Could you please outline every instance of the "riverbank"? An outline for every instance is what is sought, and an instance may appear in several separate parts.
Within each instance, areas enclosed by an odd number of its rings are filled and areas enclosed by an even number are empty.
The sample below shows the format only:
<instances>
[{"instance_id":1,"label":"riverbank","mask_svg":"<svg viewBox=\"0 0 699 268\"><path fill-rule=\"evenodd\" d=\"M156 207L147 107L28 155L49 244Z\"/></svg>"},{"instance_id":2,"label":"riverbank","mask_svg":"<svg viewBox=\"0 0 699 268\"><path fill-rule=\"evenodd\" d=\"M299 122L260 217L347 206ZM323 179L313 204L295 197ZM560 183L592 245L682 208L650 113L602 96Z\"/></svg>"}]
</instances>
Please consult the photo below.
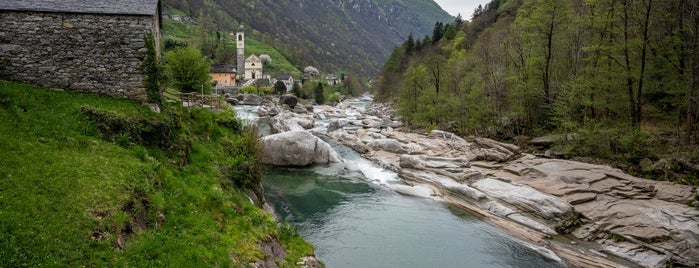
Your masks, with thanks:
<instances>
[{"instance_id":1,"label":"riverbank","mask_svg":"<svg viewBox=\"0 0 699 268\"><path fill-rule=\"evenodd\" d=\"M84 266L89 267L194 267L209 266L242 267L312 266L313 247L287 226L281 226L257 206L250 202L244 184L255 179L237 168L250 161L249 140L232 112L214 113L205 109L185 109L178 103L166 104L159 113L136 101L38 87L0 80L0 267ZM248 163L246 171L253 169Z\"/></svg>"},{"instance_id":2,"label":"riverbank","mask_svg":"<svg viewBox=\"0 0 699 268\"><path fill-rule=\"evenodd\" d=\"M406 185L392 187L396 192L440 200L470 212L526 241L550 259L560 258L571 266L600 267L637 265L647 267L658 267L668 264L699 266L699 210L686 205L697 197L693 187L633 177L611 167L564 160L540 158L524 153L516 146L482 138L462 138L447 132L414 133L404 130L389 106L375 103L364 109L355 103L359 100L350 100L334 106L314 106L310 109L284 109L270 119L273 132L302 129L308 129L348 146L379 165L398 173Z\"/></svg>"}]
</instances>

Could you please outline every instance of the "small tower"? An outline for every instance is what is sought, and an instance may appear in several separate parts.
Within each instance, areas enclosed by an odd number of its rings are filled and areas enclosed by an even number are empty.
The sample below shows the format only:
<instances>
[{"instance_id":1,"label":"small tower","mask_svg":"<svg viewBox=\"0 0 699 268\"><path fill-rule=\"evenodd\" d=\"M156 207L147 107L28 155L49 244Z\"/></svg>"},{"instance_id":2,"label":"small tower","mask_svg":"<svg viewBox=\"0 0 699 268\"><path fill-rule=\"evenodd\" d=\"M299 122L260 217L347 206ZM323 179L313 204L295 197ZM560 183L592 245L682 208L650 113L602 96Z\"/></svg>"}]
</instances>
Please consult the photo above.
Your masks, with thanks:
<instances>
[{"instance_id":1,"label":"small tower","mask_svg":"<svg viewBox=\"0 0 699 268\"><path fill-rule=\"evenodd\" d=\"M237 74L240 80L243 81L246 79L245 74L245 45L244 28L242 24L241 24L236 33L237 55Z\"/></svg>"}]
</instances>

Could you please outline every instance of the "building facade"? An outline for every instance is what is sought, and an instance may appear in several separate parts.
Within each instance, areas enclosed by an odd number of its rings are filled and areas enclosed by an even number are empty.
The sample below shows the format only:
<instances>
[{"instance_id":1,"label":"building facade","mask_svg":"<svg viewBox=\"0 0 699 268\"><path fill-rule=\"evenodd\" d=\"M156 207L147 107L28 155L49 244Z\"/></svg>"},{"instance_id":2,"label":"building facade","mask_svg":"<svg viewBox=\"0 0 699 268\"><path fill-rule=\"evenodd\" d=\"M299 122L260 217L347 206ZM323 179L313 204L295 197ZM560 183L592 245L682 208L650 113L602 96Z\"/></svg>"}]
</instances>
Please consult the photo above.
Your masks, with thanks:
<instances>
[{"instance_id":1,"label":"building facade","mask_svg":"<svg viewBox=\"0 0 699 268\"><path fill-rule=\"evenodd\" d=\"M211 78L216 84L216 88L223 87L232 87L236 86L236 69L234 65L222 64L216 64L211 66L211 70L209 74Z\"/></svg>"},{"instance_id":2,"label":"building facade","mask_svg":"<svg viewBox=\"0 0 699 268\"><path fill-rule=\"evenodd\" d=\"M155 45L159 55L159 44L161 21L161 4L159 0L1 0L0 5L0 78L15 80L37 85L98 93L106 95L136 99L146 99L146 94L140 69L146 50L145 37L152 34L155 38Z\"/></svg>"},{"instance_id":3,"label":"building facade","mask_svg":"<svg viewBox=\"0 0 699 268\"><path fill-rule=\"evenodd\" d=\"M261 59L257 56L253 54L252 54L244 61L245 63L245 79L248 80L262 79L263 77L263 65Z\"/></svg>"}]
</instances>

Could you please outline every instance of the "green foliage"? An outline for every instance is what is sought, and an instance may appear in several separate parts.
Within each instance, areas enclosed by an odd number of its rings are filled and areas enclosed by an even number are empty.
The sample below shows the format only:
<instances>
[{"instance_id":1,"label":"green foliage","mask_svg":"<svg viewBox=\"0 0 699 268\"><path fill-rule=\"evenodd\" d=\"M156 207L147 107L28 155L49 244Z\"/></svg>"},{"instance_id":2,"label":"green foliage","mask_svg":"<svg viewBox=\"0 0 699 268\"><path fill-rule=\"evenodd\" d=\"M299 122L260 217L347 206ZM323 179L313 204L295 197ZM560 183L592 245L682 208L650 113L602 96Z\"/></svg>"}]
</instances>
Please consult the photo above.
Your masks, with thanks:
<instances>
[{"instance_id":1,"label":"green foliage","mask_svg":"<svg viewBox=\"0 0 699 268\"><path fill-rule=\"evenodd\" d=\"M375 87L377 99L395 103L398 112L410 126L421 128L432 126L466 135L476 135L508 140L552 133L578 135L578 140L559 143L559 149L569 152L569 156L585 156L617 161L634 168L644 159L675 158L679 151L683 155L693 155L697 138L697 104L689 99L695 99L697 90L691 86L691 76L699 74L699 68L686 68L688 61L699 57L699 46L690 45L689 37L696 38L697 21L689 21L681 18L694 15L691 10L699 10L699 4L694 1L653 1L653 6L642 0L618 1L607 0L569 1L540 0L536 1L493 1L477 10L472 21L459 27L435 23L431 38L416 41L413 50L410 39L394 50L379 76ZM692 156L694 163L699 156Z\"/></svg>"},{"instance_id":2,"label":"green foliage","mask_svg":"<svg viewBox=\"0 0 699 268\"><path fill-rule=\"evenodd\" d=\"M162 100L162 92L163 88L161 87L162 71L158 59L158 53L155 48L155 41L154 37L151 33L145 35L144 39L146 47L144 59L140 67L144 78L144 82L147 94L147 100L151 103L161 104Z\"/></svg>"},{"instance_id":3,"label":"green foliage","mask_svg":"<svg viewBox=\"0 0 699 268\"><path fill-rule=\"evenodd\" d=\"M169 38L165 38L164 40L163 49L164 52L170 51L175 49L180 48L186 47L189 45L186 42L173 39Z\"/></svg>"},{"instance_id":4,"label":"green foliage","mask_svg":"<svg viewBox=\"0 0 699 268\"><path fill-rule=\"evenodd\" d=\"M317 104L323 104L325 101L325 95L323 85L321 82L318 82L316 88L315 86L314 94L314 98Z\"/></svg>"},{"instance_id":5,"label":"green foliage","mask_svg":"<svg viewBox=\"0 0 699 268\"><path fill-rule=\"evenodd\" d=\"M206 93L210 91L209 75L210 65L209 61L204 57L198 49L191 47L182 47L165 53L165 69L167 74L170 79L171 84L174 88L183 92L198 92L203 89Z\"/></svg>"},{"instance_id":6,"label":"green foliage","mask_svg":"<svg viewBox=\"0 0 699 268\"><path fill-rule=\"evenodd\" d=\"M283 81L278 81L274 84L274 88L276 92L276 93L282 95L282 94L286 93L286 86Z\"/></svg>"},{"instance_id":7,"label":"green foliage","mask_svg":"<svg viewBox=\"0 0 699 268\"><path fill-rule=\"evenodd\" d=\"M247 86L239 89L239 91L245 94L258 94L258 88L253 86Z\"/></svg>"},{"instance_id":8,"label":"green foliage","mask_svg":"<svg viewBox=\"0 0 699 268\"><path fill-rule=\"evenodd\" d=\"M234 112L216 113L202 109L193 109L191 113L177 105L165 105L163 114L156 114L138 102L86 94L62 92L0 80L0 167L0 231L0 267L80 266L95 267L113 266L156 267L190 267L209 266L244 267L264 256L258 245L261 240L279 239L287 251L287 259L280 262L280 266L292 267L301 256L313 255L313 247L287 229L281 228L265 212L249 203L247 196L235 185L258 182L259 177L228 177L224 170L254 170L255 145L249 144L250 136L241 131L239 123L234 123ZM160 148L159 136L147 137L145 129L163 122L172 122L175 129L173 135L186 138L191 144L191 153L186 164L180 164L168 147ZM104 138L102 124L117 127L125 131L114 131L116 143ZM247 168L235 165L237 159L244 159L248 164Z\"/></svg>"},{"instance_id":9,"label":"green foliage","mask_svg":"<svg viewBox=\"0 0 699 268\"><path fill-rule=\"evenodd\" d=\"M299 98L305 98L305 96L303 94L301 86L299 83L294 83L294 84L292 87L292 94Z\"/></svg>"}]
</instances>

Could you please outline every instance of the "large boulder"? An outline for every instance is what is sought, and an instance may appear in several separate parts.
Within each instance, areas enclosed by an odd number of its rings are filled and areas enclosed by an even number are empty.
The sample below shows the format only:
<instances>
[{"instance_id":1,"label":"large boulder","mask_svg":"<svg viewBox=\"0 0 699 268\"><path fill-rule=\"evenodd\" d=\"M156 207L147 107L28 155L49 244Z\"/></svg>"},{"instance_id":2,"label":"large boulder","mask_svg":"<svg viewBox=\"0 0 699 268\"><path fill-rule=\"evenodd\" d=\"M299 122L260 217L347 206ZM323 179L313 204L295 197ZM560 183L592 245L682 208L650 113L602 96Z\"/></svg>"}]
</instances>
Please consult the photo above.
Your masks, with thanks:
<instances>
[{"instance_id":1,"label":"large boulder","mask_svg":"<svg viewBox=\"0 0 699 268\"><path fill-rule=\"evenodd\" d=\"M298 98L296 96L289 94L285 94L280 97L279 102L280 105L285 104L289 106L292 109L296 106L298 102Z\"/></svg>"},{"instance_id":2,"label":"large boulder","mask_svg":"<svg viewBox=\"0 0 699 268\"><path fill-rule=\"evenodd\" d=\"M271 118L270 123L271 129L273 133L280 133L284 132L301 130L313 128L314 121L305 115L299 115L291 113L287 111L282 111L277 115Z\"/></svg>"},{"instance_id":3,"label":"large boulder","mask_svg":"<svg viewBox=\"0 0 699 268\"><path fill-rule=\"evenodd\" d=\"M267 136L260 139L262 150L261 162L265 164L270 164L276 166L306 166L314 164L321 164L336 163L341 161L339 156L330 145L311 134L309 131L291 131Z\"/></svg>"},{"instance_id":4,"label":"large boulder","mask_svg":"<svg viewBox=\"0 0 699 268\"><path fill-rule=\"evenodd\" d=\"M243 97L242 104L247 105L255 105L253 106L261 105L262 101L262 98L259 96L252 94L244 94Z\"/></svg>"}]
</instances>

